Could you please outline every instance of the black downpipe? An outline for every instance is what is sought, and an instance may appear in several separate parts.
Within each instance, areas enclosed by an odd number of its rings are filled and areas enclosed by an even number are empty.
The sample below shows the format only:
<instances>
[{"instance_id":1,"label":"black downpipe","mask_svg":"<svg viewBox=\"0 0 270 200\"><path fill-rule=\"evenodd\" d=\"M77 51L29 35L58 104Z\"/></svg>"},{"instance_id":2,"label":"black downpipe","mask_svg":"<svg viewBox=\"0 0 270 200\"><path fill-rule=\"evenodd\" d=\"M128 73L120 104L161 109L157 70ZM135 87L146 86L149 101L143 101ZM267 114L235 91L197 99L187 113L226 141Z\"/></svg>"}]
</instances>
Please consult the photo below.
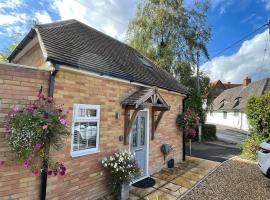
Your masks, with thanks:
<instances>
[{"instance_id":1,"label":"black downpipe","mask_svg":"<svg viewBox=\"0 0 270 200\"><path fill-rule=\"evenodd\" d=\"M41 185L40 196L40 200L46 200L46 196L47 182L47 173L48 165L47 161L43 160L43 169L41 173ZM55 77L57 73L59 70L59 65L53 63L54 69L51 73L49 79L49 87L48 96L53 97L54 93ZM46 145L47 150L46 148L47 154L49 151L49 147L50 146Z\"/></svg>"},{"instance_id":2,"label":"black downpipe","mask_svg":"<svg viewBox=\"0 0 270 200\"><path fill-rule=\"evenodd\" d=\"M185 161L186 160L186 156L185 143L185 138L183 133L182 136L183 134L182 143L182 161ZM185 102L188 98L188 94L183 100L183 112L184 112L186 108L185 107Z\"/></svg>"}]
</instances>

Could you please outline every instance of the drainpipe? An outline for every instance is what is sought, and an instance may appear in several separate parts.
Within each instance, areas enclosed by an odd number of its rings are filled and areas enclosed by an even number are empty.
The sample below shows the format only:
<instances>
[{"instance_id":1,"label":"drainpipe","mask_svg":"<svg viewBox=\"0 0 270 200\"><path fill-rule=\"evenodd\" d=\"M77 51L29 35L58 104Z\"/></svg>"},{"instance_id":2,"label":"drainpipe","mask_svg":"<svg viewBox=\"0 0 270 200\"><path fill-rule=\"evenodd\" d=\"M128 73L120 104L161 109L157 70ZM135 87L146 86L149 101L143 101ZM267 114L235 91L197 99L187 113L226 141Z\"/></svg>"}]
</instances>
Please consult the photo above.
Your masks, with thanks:
<instances>
[{"instance_id":1,"label":"drainpipe","mask_svg":"<svg viewBox=\"0 0 270 200\"><path fill-rule=\"evenodd\" d=\"M47 182L47 171L48 165L46 161L43 161L43 169L41 173L41 185L40 196L40 200L46 200L46 196ZM54 68L50 75L49 80L49 89L48 96L53 97L54 93L55 76L59 70L59 65L57 64L53 64ZM47 145L47 153L49 153L49 148Z\"/></svg>"},{"instance_id":2,"label":"drainpipe","mask_svg":"<svg viewBox=\"0 0 270 200\"><path fill-rule=\"evenodd\" d=\"M182 161L185 161L186 159L185 143L185 141L184 134L182 134ZM188 94L183 100L182 110L184 113L185 109L185 101L189 98Z\"/></svg>"}]
</instances>

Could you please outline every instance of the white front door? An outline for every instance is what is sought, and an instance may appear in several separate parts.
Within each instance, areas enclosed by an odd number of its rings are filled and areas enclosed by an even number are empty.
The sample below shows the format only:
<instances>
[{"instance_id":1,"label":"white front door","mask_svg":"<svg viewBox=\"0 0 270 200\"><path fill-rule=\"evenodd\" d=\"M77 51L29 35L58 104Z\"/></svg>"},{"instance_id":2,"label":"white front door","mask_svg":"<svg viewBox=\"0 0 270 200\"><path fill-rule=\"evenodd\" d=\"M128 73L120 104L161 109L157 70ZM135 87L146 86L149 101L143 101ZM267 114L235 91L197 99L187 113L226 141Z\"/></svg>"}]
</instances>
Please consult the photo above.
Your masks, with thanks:
<instances>
[{"instance_id":1,"label":"white front door","mask_svg":"<svg viewBox=\"0 0 270 200\"><path fill-rule=\"evenodd\" d=\"M141 177L137 177L137 179L146 176L148 172L147 170L148 165L147 161L148 147L147 149L148 141L148 124L147 111L139 111L135 120L132 127L131 132L130 150L135 153L135 157L138 163L139 169L140 167L142 171L142 175Z\"/></svg>"}]
</instances>

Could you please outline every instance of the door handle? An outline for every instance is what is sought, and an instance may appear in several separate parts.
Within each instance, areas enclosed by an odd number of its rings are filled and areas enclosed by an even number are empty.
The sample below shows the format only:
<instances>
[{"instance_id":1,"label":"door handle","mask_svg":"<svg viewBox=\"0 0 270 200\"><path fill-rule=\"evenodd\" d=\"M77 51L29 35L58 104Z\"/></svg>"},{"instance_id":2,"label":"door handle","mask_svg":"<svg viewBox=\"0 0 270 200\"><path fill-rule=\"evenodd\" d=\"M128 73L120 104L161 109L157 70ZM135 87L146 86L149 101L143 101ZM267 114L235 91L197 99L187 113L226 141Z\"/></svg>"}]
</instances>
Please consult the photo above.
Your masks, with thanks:
<instances>
[{"instance_id":1,"label":"door handle","mask_svg":"<svg viewBox=\"0 0 270 200\"><path fill-rule=\"evenodd\" d=\"M140 151L144 149L142 148L138 148L140 149L135 149L135 151Z\"/></svg>"}]
</instances>

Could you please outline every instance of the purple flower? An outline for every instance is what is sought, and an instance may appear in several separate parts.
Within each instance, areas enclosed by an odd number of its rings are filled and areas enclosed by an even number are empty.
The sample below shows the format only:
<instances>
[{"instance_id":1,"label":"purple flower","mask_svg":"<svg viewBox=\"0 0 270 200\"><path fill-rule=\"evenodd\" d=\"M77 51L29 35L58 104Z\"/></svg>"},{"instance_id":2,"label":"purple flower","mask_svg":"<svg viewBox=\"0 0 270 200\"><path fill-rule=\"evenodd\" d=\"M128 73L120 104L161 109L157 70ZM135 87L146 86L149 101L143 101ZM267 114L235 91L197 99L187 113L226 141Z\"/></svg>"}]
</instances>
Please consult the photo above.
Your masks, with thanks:
<instances>
[{"instance_id":1,"label":"purple flower","mask_svg":"<svg viewBox=\"0 0 270 200\"><path fill-rule=\"evenodd\" d=\"M35 145L35 147L38 151L42 146L42 144L38 143Z\"/></svg>"},{"instance_id":2,"label":"purple flower","mask_svg":"<svg viewBox=\"0 0 270 200\"><path fill-rule=\"evenodd\" d=\"M48 116L49 116L47 112L44 113L44 118L48 118Z\"/></svg>"},{"instance_id":3,"label":"purple flower","mask_svg":"<svg viewBox=\"0 0 270 200\"><path fill-rule=\"evenodd\" d=\"M24 161L22 165L24 169L25 168L28 168L29 164L29 162L28 161Z\"/></svg>"},{"instance_id":4,"label":"purple flower","mask_svg":"<svg viewBox=\"0 0 270 200\"><path fill-rule=\"evenodd\" d=\"M0 160L0 167L4 165L5 163L5 161L4 160Z\"/></svg>"},{"instance_id":5,"label":"purple flower","mask_svg":"<svg viewBox=\"0 0 270 200\"><path fill-rule=\"evenodd\" d=\"M65 126L67 125L67 120L62 118L61 117L60 122L61 124Z\"/></svg>"},{"instance_id":6,"label":"purple flower","mask_svg":"<svg viewBox=\"0 0 270 200\"><path fill-rule=\"evenodd\" d=\"M14 106L13 110L15 113L20 111L20 110L19 106L15 105L17 106Z\"/></svg>"}]
</instances>

